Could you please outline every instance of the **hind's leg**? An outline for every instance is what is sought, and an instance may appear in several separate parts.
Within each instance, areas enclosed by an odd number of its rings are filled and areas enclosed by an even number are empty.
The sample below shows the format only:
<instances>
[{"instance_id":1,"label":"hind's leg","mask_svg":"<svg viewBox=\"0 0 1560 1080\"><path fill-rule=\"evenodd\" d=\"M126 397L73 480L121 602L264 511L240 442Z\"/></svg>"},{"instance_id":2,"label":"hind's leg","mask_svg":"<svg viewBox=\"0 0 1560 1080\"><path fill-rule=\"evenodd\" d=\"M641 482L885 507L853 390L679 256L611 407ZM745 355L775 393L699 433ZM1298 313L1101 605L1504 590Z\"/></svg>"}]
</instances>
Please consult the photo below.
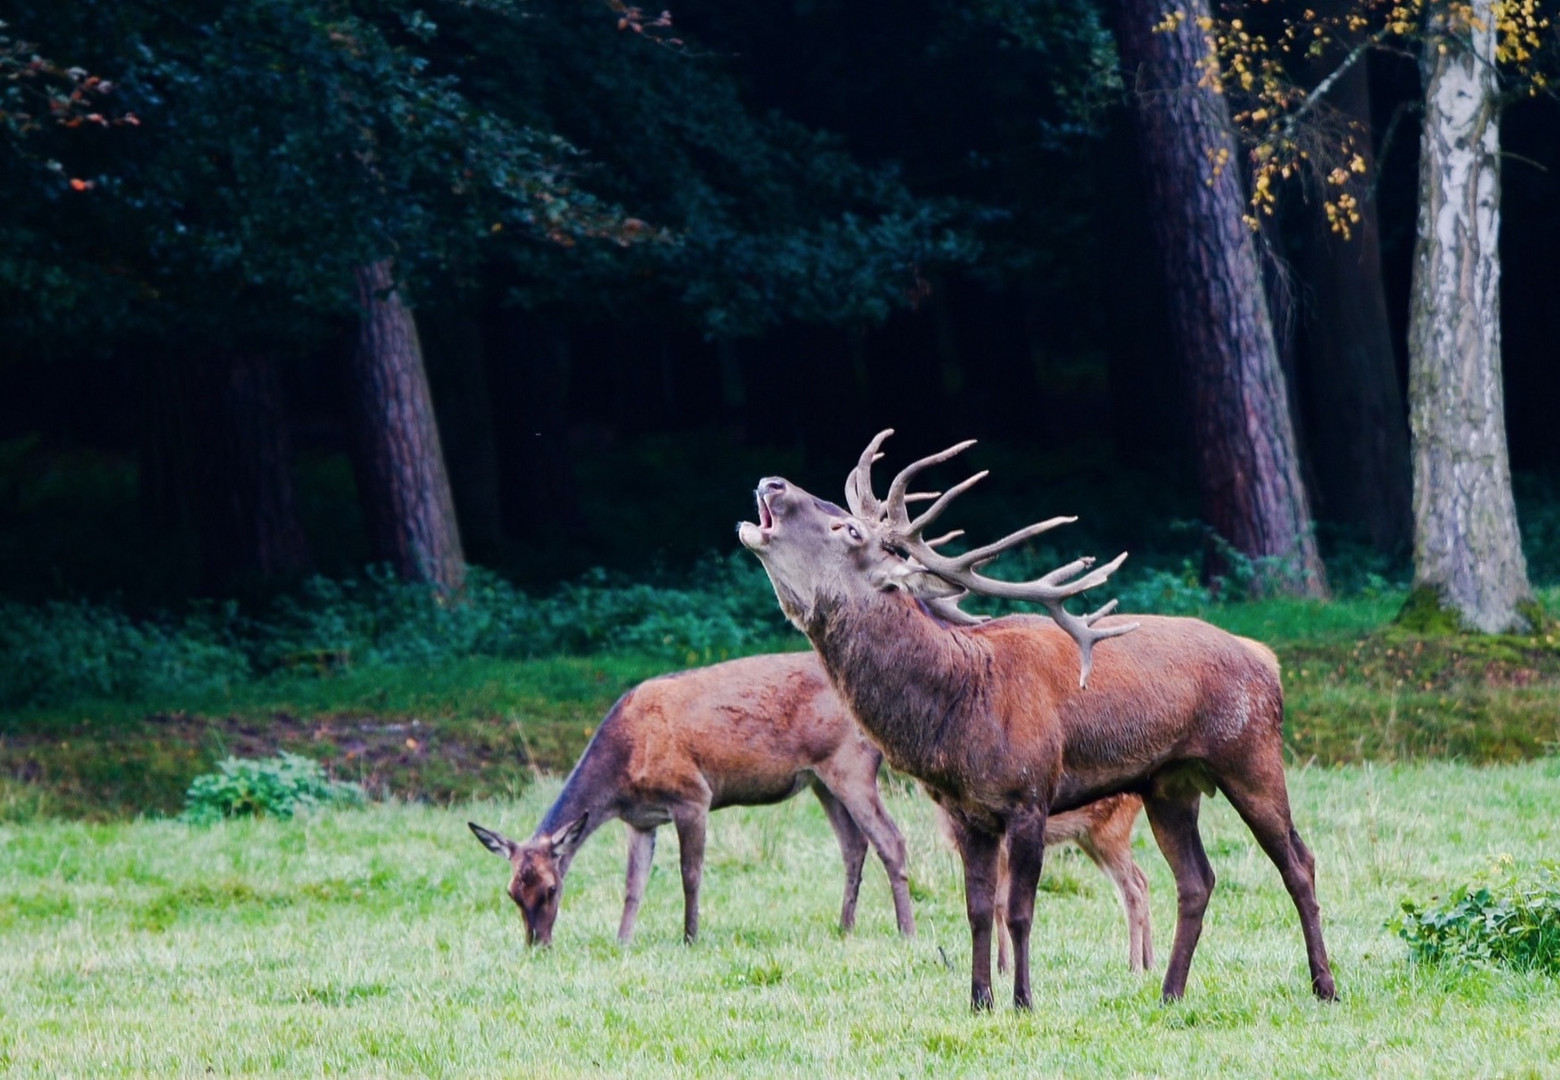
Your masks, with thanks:
<instances>
[{"instance_id":1,"label":"hind's leg","mask_svg":"<svg viewBox=\"0 0 1560 1080\"><path fill-rule=\"evenodd\" d=\"M845 868L845 884L840 920L841 931L848 933L854 929L857 904L867 846L866 837L845 807L821 781L814 780L811 787L821 803L840 846Z\"/></svg>"}]
</instances>

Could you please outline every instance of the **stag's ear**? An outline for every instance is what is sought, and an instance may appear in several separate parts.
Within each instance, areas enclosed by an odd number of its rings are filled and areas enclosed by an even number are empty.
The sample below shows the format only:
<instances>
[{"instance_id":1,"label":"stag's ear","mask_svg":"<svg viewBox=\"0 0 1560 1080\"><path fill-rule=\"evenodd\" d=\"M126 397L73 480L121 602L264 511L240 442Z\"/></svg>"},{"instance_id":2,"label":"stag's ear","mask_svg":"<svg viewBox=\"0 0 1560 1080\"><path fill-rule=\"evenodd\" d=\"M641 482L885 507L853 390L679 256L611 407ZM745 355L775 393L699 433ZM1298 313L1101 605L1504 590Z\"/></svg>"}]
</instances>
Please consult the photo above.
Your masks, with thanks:
<instances>
[{"instance_id":1,"label":"stag's ear","mask_svg":"<svg viewBox=\"0 0 1560 1080\"><path fill-rule=\"evenodd\" d=\"M554 858L570 858L584 837L590 814L586 812L551 835L549 841Z\"/></svg>"},{"instance_id":2,"label":"stag's ear","mask_svg":"<svg viewBox=\"0 0 1560 1080\"><path fill-rule=\"evenodd\" d=\"M499 833L487 829L472 822L468 822L468 827L480 842L492 852L508 859L518 845L513 841Z\"/></svg>"},{"instance_id":3,"label":"stag's ear","mask_svg":"<svg viewBox=\"0 0 1560 1080\"><path fill-rule=\"evenodd\" d=\"M919 599L926 600L963 596L966 591L963 587L952 584L932 573L913 558L886 560L873 568L870 574L872 585L880 590L901 590Z\"/></svg>"}]
</instances>

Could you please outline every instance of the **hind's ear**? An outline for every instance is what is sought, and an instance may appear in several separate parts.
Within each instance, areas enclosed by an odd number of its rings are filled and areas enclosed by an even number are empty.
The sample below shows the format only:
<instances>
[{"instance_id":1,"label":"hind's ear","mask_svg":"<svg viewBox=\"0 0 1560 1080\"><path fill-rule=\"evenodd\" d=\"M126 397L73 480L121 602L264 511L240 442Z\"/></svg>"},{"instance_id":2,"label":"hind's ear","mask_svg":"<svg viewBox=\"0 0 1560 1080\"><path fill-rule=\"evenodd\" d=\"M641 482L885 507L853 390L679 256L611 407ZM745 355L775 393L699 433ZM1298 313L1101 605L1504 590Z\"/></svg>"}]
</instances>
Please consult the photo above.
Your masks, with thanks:
<instances>
[{"instance_id":1,"label":"hind's ear","mask_svg":"<svg viewBox=\"0 0 1560 1080\"><path fill-rule=\"evenodd\" d=\"M584 837L589 818L588 811L553 833L549 839L554 858L569 858Z\"/></svg>"},{"instance_id":2,"label":"hind's ear","mask_svg":"<svg viewBox=\"0 0 1560 1080\"><path fill-rule=\"evenodd\" d=\"M518 845L513 841L499 833L487 829L472 822L468 822L469 828L479 841L492 852L506 858L510 857L513 851Z\"/></svg>"}]
</instances>

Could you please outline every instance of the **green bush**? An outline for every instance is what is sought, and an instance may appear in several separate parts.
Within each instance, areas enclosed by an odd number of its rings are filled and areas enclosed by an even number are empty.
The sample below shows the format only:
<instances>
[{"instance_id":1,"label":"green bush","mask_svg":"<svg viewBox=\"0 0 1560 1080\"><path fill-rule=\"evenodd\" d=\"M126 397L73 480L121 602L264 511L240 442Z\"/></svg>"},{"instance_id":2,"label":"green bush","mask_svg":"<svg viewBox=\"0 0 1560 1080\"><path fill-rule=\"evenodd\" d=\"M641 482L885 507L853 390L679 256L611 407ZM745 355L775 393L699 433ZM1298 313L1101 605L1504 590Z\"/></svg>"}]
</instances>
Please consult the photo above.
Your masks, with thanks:
<instances>
[{"instance_id":1,"label":"green bush","mask_svg":"<svg viewBox=\"0 0 1560 1080\"><path fill-rule=\"evenodd\" d=\"M187 791L183 820L203 824L229 817L250 816L293 817L298 811L323 806L356 806L365 803L365 793L359 784L331 779L318 762L299 755L284 752L268 760L239 759L231 756L218 764L218 771L196 777Z\"/></svg>"},{"instance_id":2,"label":"green bush","mask_svg":"<svg viewBox=\"0 0 1560 1080\"><path fill-rule=\"evenodd\" d=\"M182 620L133 620L115 605L80 601L27 605L0 600L0 709L55 704L82 698L131 699L173 691L211 691L253 677L251 661L231 637L238 618L234 607L200 609Z\"/></svg>"},{"instance_id":3,"label":"green bush","mask_svg":"<svg viewBox=\"0 0 1560 1080\"><path fill-rule=\"evenodd\" d=\"M1415 960L1459 966L1494 965L1560 974L1560 864L1542 863L1531 878L1520 877L1508 855L1473 883L1460 885L1444 898L1422 905L1410 899L1402 900L1402 910L1389 924L1406 943Z\"/></svg>"}]
</instances>

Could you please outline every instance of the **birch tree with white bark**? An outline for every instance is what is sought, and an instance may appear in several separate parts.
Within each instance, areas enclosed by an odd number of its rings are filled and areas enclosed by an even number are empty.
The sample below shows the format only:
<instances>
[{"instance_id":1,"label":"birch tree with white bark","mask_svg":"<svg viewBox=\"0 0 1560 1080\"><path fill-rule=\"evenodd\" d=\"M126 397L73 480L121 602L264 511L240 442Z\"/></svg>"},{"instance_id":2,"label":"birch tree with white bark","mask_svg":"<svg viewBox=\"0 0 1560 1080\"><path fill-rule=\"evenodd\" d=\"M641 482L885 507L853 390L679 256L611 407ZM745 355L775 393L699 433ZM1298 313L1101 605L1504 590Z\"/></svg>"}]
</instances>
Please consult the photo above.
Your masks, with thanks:
<instances>
[{"instance_id":1,"label":"birch tree with white bark","mask_svg":"<svg viewBox=\"0 0 1560 1080\"><path fill-rule=\"evenodd\" d=\"M1530 630L1533 598L1521 545L1511 481L1504 414L1499 299L1500 156L1495 18L1493 0L1434 0L1428 8L1420 63L1424 86L1418 216L1408 333L1410 424L1412 438L1415 590L1421 603L1431 598L1467 628L1487 633Z\"/></svg>"}]
</instances>

